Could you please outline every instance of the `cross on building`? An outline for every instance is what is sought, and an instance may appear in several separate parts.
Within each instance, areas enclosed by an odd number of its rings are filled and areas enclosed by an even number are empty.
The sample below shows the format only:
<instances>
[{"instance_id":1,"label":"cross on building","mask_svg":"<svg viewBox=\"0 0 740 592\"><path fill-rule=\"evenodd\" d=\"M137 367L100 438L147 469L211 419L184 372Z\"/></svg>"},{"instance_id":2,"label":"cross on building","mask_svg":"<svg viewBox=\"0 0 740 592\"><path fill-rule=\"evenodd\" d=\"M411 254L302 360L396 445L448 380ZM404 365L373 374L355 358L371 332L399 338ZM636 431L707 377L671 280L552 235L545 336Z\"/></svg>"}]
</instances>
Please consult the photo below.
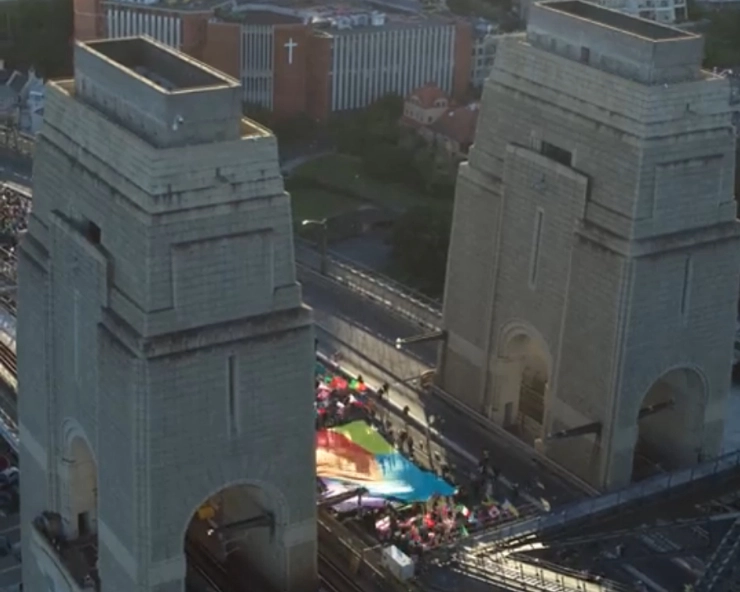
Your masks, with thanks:
<instances>
[{"instance_id":1,"label":"cross on building","mask_svg":"<svg viewBox=\"0 0 740 592\"><path fill-rule=\"evenodd\" d=\"M284 47L287 48L288 52L288 64L292 66L293 60L293 51L298 45L291 37L288 42L284 44Z\"/></svg>"}]
</instances>

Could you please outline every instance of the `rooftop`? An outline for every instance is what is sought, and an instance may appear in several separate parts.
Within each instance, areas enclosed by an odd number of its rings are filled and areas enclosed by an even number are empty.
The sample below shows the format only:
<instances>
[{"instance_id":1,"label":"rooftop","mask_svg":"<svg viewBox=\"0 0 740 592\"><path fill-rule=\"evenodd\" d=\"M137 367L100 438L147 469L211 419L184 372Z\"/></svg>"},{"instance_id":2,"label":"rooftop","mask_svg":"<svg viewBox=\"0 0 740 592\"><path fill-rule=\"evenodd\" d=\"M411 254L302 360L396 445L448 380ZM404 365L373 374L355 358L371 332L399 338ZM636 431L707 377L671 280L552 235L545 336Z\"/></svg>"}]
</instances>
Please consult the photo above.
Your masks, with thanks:
<instances>
[{"instance_id":1,"label":"rooftop","mask_svg":"<svg viewBox=\"0 0 740 592\"><path fill-rule=\"evenodd\" d=\"M104 0L103 4L108 5L120 5L138 7L144 6L147 8L181 12L210 12L215 8L222 5L231 4L231 0L145 0L141 1L135 0Z\"/></svg>"},{"instance_id":2,"label":"rooftop","mask_svg":"<svg viewBox=\"0 0 740 592\"><path fill-rule=\"evenodd\" d=\"M230 78L220 75L214 70L209 69L193 60L189 60L162 45L154 43L142 37L94 41L85 44L89 49L103 56L128 72L132 76L147 80L162 92L169 93L197 89L232 86L233 82Z\"/></svg>"},{"instance_id":3,"label":"rooftop","mask_svg":"<svg viewBox=\"0 0 740 592\"><path fill-rule=\"evenodd\" d=\"M617 30L653 41L662 41L696 37L696 35L651 21L624 14L614 10L607 9L595 4L578 0L551 0L542 2L540 6L547 9L567 14L596 24L605 27Z\"/></svg>"},{"instance_id":4,"label":"rooftop","mask_svg":"<svg viewBox=\"0 0 740 592\"><path fill-rule=\"evenodd\" d=\"M146 37L132 37L75 44L74 63L74 97L152 145L161 148L238 140L241 136L241 88L238 81L184 54Z\"/></svg>"},{"instance_id":5,"label":"rooftop","mask_svg":"<svg viewBox=\"0 0 740 592\"><path fill-rule=\"evenodd\" d=\"M297 15L285 14L280 12L261 9L246 9L242 7L237 9L224 8L220 9L216 12L217 17L226 22L237 22L249 25L282 25L299 24L303 23L303 19Z\"/></svg>"}]
</instances>

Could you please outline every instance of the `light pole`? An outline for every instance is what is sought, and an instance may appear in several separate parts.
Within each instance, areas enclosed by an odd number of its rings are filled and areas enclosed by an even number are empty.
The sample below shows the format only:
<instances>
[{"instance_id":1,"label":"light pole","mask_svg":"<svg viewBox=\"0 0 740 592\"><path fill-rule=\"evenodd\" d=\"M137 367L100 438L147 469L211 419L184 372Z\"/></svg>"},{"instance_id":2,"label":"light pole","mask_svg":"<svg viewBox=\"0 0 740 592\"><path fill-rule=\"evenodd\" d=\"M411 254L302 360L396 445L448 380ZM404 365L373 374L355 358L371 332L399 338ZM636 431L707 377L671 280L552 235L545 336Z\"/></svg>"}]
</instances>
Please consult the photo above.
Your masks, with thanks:
<instances>
[{"instance_id":1,"label":"light pole","mask_svg":"<svg viewBox=\"0 0 740 592\"><path fill-rule=\"evenodd\" d=\"M320 229L320 273L323 275L327 275L328 250L328 218L318 220L314 219L306 219L301 222L302 226L318 226Z\"/></svg>"}]
</instances>

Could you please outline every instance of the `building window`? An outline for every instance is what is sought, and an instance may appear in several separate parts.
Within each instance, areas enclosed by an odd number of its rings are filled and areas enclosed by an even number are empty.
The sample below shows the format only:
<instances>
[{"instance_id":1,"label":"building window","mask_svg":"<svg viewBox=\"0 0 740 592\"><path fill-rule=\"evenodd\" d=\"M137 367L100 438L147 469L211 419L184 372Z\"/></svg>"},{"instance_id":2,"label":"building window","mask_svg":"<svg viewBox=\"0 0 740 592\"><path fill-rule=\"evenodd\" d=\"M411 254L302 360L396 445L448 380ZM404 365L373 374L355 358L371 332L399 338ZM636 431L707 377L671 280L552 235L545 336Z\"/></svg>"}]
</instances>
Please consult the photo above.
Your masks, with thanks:
<instances>
[{"instance_id":1,"label":"building window","mask_svg":"<svg viewBox=\"0 0 740 592\"><path fill-rule=\"evenodd\" d=\"M541 154L546 157L568 167L572 166L573 156L571 152L559 147L544 141L541 141Z\"/></svg>"},{"instance_id":2,"label":"building window","mask_svg":"<svg viewBox=\"0 0 740 592\"><path fill-rule=\"evenodd\" d=\"M689 309L690 299L690 291L692 280L693 271L692 267L692 257L688 256L685 260L683 274L683 285L681 299L681 306L680 311L682 316L686 317Z\"/></svg>"},{"instance_id":3,"label":"building window","mask_svg":"<svg viewBox=\"0 0 740 592\"><path fill-rule=\"evenodd\" d=\"M582 63L589 64L590 62L590 48L586 47L581 47L580 54L580 60Z\"/></svg>"},{"instance_id":4,"label":"building window","mask_svg":"<svg viewBox=\"0 0 740 592\"><path fill-rule=\"evenodd\" d=\"M539 269L539 261L541 249L542 235L544 220L544 209L538 208L535 214L530 263L529 284L530 288L534 289L536 285L537 277Z\"/></svg>"},{"instance_id":5,"label":"building window","mask_svg":"<svg viewBox=\"0 0 740 592\"><path fill-rule=\"evenodd\" d=\"M237 367L235 355L229 355L227 359L227 401L228 423L229 433L231 437L235 437L239 431L239 419L237 379Z\"/></svg>"}]
</instances>

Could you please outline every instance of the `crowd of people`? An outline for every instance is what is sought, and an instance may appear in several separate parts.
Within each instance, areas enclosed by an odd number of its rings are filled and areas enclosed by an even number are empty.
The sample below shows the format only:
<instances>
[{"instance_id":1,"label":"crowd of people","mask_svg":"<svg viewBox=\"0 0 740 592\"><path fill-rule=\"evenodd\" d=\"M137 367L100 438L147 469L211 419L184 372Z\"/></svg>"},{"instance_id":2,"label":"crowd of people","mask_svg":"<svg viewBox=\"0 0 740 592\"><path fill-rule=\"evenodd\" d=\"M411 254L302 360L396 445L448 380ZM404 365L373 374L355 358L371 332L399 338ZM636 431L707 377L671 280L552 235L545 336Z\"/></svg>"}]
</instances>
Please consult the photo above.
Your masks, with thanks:
<instances>
[{"instance_id":1,"label":"crowd of people","mask_svg":"<svg viewBox=\"0 0 740 592\"><path fill-rule=\"evenodd\" d=\"M31 205L31 201L29 197L11 186L3 183L0 187L0 232L3 236L6 245L11 246L15 245L19 233L26 229L28 216L30 212Z\"/></svg>"},{"instance_id":2,"label":"crowd of people","mask_svg":"<svg viewBox=\"0 0 740 592\"><path fill-rule=\"evenodd\" d=\"M403 504L389 498L382 507L367 507L360 504L353 511L344 513L343 517L357 520L381 543L394 545L421 565L420 561L426 551L445 546L477 530L520 517L517 506L519 494L517 486L505 489L502 485L500 471L492 462L488 451L483 451L477 466L467 475L455 475L448 465L439 468L439 476L455 487L455 494L449 497L435 496L423 503ZM378 412L379 401L388 391L388 385L383 385L377 392L367 387L362 376L350 379L317 363L316 372L316 392L317 430L363 419L375 427L385 439L409 460L426 470L415 457L416 447L412 436L406 429L394 430L391 421L383 421Z\"/></svg>"}]
</instances>

